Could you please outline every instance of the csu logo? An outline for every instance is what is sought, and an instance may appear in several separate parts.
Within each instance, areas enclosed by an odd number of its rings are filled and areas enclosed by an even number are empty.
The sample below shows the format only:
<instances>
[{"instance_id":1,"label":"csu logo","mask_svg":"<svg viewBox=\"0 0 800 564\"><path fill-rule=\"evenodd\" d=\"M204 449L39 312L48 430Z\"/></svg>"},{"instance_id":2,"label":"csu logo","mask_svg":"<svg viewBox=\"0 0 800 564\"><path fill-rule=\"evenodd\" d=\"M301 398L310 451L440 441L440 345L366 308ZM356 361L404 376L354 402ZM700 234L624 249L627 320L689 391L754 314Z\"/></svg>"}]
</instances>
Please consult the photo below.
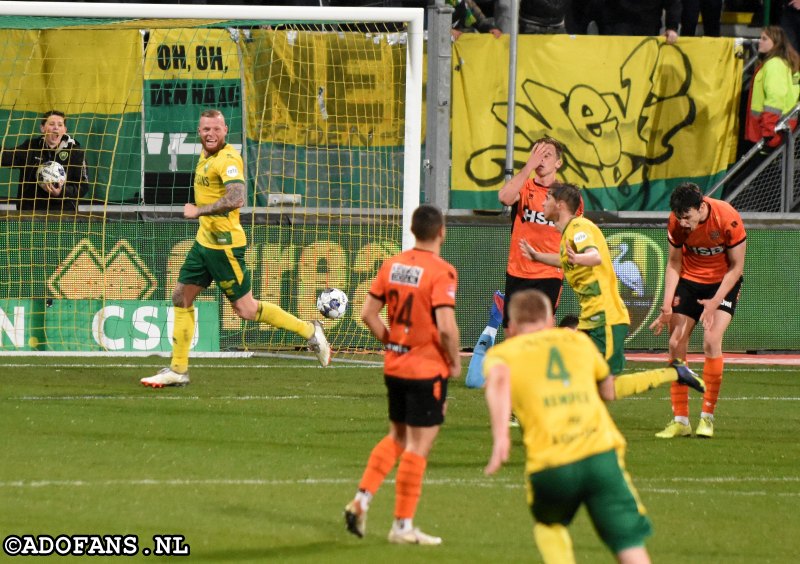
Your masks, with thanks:
<instances>
[{"instance_id":1,"label":"csu logo","mask_svg":"<svg viewBox=\"0 0 800 564\"><path fill-rule=\"evenodd\" d=\"M643 327L647 327L658 313L660 304L659 298L663 282L665 257L663 251L656 242L647 236L634 232L626 231L607 236L607 241L613 268L618 279L620 294L628 309L631 320L629 333L626 340L632 339Z\"/></svg>"},{"instance_id":2,"label":"csu logo","mask_svg":"<svg viewBox=\"0 0 800 564\"><path fill-rule=\"evenodd\" d=\"M711 256L719 254L724 252L724 247L720 246L708 248L709 247L693 247L687 246L687 249L691 252L698 255L705 256Z\"/></svg>"},{"instance_id":3,"label":"csu logo","mask_svg":"<svg viewBox=\"0 0 800 564\"><path fill-rule=\"evenodd\" d=\"M521 216L523 224L525 222L535 223L538 224L555 226L554 222L546 220L543 214L543 212L532 210L524 206Z\"/></svg>"}]
</instances>

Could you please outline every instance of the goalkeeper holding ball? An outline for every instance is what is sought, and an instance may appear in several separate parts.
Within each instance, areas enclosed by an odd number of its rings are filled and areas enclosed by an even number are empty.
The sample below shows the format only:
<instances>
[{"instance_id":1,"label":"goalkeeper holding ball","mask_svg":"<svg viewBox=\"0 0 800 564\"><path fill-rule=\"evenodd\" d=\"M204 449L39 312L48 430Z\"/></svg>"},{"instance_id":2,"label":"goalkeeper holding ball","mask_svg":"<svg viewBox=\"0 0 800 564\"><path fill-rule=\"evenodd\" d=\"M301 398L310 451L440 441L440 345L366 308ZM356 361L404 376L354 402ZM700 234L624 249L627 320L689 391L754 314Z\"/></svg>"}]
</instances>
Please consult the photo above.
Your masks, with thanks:
<instances>
[{"instance_id":1,"label":"goalkeeper holding ball","mask_svg":"<svg viewBox=\"0 0 800 564\"><path fill-rule=\"evenodd\" d=\"M0 163L3 167L12 167L20 170L20 182L15 202L19 210L34 210L49 213L74 213L77 209L77 199L87 193L88 181L84 151L76 140L67 134L66 116L62 111L52 110L45 113L41 119L39 127L42 135L28 139L13 149L2 148ZM42 183L38 176L38 167L49 162L60 163L66 172L66 179L61 182Z\"/></svg>"}]
</instances>

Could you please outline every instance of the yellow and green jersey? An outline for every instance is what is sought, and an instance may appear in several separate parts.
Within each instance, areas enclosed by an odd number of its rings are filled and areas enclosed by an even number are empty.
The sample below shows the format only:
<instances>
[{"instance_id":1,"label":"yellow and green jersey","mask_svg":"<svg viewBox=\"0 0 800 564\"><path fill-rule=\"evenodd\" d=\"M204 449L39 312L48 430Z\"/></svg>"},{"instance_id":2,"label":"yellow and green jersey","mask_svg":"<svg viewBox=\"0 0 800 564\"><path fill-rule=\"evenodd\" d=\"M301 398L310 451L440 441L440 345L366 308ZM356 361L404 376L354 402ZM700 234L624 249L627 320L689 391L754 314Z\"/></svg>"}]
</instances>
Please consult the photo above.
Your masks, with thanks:
<instances>
[{"instance_id":1,"label":"yellow and green jersey","mask_svg":"<svg viewBox=\"0 0 800 564\"><path fill-rule=\"evenodd\" d=\"M202 152L195 170L194 189L195 205L200 206L212 204L226 194L226 184L235 182L244 183L244 170L242 156L230 144L226 144L223 148L213 155L207 156ZM246 235L240 223L240 215L239 208L222 214L199 217L200 224L196 238L199 244L207 248L220 249L247 245Z\"/></svg>"},{"instance_id":2,"label":"yellow and green jersey","mask_svg":"<svg viewBox=\"0 0 800 564\"><path fill-rule=\"evenodd\" d=\"M577 296L580 304L579 329L591 329L607 325L630 324L630 318L626 307L619 293L618 282L605 238L599 228L589 220L581 215L572 219L565 228L562 234L560 250L560 257L565 277ZM592 248L597 250L601 258L601 264L592 267L569 264L567 254L567 245L571 246L576 252L581 253Z\"/></svg>"},{"instance_id":3,"label":"yellow and green jersey","mask_svg":"<svg viewBox=\"0 0 800 564\"><path fill-rule=\"evenodd\" d=\"M564 328L553 328L533 333L518 335L490 348L485 357L484 372L488 380L491 367L500 364L506 365L510 372L512 408L521 425L526 452L526 473L530 474L544 469L572 463L601 452L625 447L625 440L616 427L597 389L597 383L610 375L609 367L589 337L582 332Z\"/></svg>"}]
</instances>

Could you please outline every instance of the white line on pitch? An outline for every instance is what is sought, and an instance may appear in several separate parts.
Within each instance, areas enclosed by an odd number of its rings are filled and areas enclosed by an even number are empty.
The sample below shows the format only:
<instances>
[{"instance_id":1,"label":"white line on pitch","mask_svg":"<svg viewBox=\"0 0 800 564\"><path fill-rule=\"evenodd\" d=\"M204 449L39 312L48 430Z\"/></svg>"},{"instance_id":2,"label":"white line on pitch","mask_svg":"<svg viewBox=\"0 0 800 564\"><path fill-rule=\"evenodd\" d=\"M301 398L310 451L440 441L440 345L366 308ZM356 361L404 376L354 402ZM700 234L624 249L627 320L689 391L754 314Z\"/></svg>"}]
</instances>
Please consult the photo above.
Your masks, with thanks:
<instances>
[{"instance_id":1,"label":"white line on pitch","mask_svg":"<svg viewBox=\"0 0 800 564\"><path fill-rule=\"evenodd\" d=\"M83 395L71 396L24 396L6 399L25 401L72 401L95 400L117 400L121 401L134 400L188 400L192 401L203 400L240 401L255 401L264 400L268 401L283 400L312 399L353 400L363 396L319 395L296 395L255 396L166 396L162 395L122 396Z\"/></svg>"},{"instance_id":2,"label":"white line on pitch","mask_svg":"<svg viewBox=\"0 0 800 564\"><path fill-rule=\"evenodd\" d=\"M113 400L125 401L132 400L167 400L174 401L187 400L191 401L204 400L237 401L268 401L306 399L352 400L364 396L346 395L321 395L317 394L309 395L257 395L235 396L184 396L156 395L161 393L154 390L150 395L76 395L54 396L11 396L0 399L0 401L70 401ZM720 397L724 401L771 401L794 402L800 401L800 397L791 397L750 396L746 397ZM623 401L665 401L671 399L668 397L641 397L635 398L627 397ZM455 396L448 394L448 399L457 400Z\"/></svg>"},{"instance_id":3,"label":"white line on pitch","mask_svg":"<svg viewBox=\"0 0 800 564\"><path fill-rule=\"evenodd\" d=\"M64 364L54 363L41 364L29 363L16 363L12 364L2 364L2 367L15 368L39 368L58 369L81 368L98 368L109 369L124 368L141 369L164 367L163 363L157 364L147 364L99 363L95 364L83 363ZM323 369L316 363L310 364L226 364L192 364L192 370L211 369L273 369L286 368L299 369L316 368ZM379 367L383 365L377 362L370 364L364 362L357 364L349 364L344 366L335 361L325 369L351 369Z\"/></svg>"},{"instance_id":4,"label":"white line on pitch","mask_svg":"<svg viewBox=\"0 0 800 564\"><path fill-rule=\"evenodd\" d=\"M32 489L53 487L60 488L71 487L75 488L88 487L153 486L157 487L168 486L257 486L262 487L294 485L329 485L354 484L353 479L298 479L273 480L261 479L175 479L167 480L145 479L75 480L34 480L0 481L0 488ZM638 487L640 491L655 494L704 494L740 496L759 496L800 497L800 492L781 492L751 491L699 490L680 488ZM488 480L481 477L473 479L425 479L425 486L464 486L488 488L523 488L523 480L496 478ZM751 483L798 482L800 478L790 477L767 479L753 477L734 480L727 478L697 478L694 483L729 481L746 481ZM640 479L636 482L652 482L660 479ZM385 480L391 484L394 480Z\"/></svg>"}]
</instances>

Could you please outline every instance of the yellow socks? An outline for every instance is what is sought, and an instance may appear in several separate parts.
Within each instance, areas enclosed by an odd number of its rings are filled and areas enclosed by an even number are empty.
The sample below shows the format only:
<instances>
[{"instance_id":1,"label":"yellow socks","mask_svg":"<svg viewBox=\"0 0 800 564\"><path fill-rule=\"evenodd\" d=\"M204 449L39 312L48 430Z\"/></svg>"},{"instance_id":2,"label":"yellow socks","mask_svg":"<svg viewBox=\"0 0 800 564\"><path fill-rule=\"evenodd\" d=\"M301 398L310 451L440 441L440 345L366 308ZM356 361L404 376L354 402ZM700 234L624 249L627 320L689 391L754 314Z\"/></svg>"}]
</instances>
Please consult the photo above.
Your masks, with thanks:
<instances>
[{"instance_id":1,"label":"yellow socks","mask_svg":"<svg viewBox=\"0 0 800 564\"><path fill-rule=\"evenodd\" d=\"M306 339L310 338L314 332L314 328L313 324L303 321L283 310L278 306L269 302L261 301L258 304L255 320L261 323L266 323L278 328L289 330L301 336Z\"/></svg>"},{"instance_id":2,"label":"yellow socks","mask_svg":"<svg viewBox=\"0 0 800 564\"><path fill-rule=\"evenodd\" d=\"M651 370L616 377L614 382L616 397L620 398L641 393L666 383L675 381L677 377L675 369L671 367Z\"/></svg>"},{"instance_id":3,"label":"yellow socks","mask_svg":"<svg viewBox=\"0 0 800 564\"><path fill-rule=\"evenodd\" d=\"M575 564L575 559L571 539L567 528L560 524L547 525L542 523L537 522L533 527L534 537L536 544L545 564Z\"/></svg>"},{"instance_id":4,"label":"yellow socks","mask_svg":"<svg viewBox=\"0 0 800 564\"><path fill-rule=\"evenodd\" d=\"M189 352L194 335L195 327L195 310L193 306L188 308L174 307L173 348L171 365L171 369L175 372L184 374L188 372L189 358Z\"/></svg>"}]
</instances>

